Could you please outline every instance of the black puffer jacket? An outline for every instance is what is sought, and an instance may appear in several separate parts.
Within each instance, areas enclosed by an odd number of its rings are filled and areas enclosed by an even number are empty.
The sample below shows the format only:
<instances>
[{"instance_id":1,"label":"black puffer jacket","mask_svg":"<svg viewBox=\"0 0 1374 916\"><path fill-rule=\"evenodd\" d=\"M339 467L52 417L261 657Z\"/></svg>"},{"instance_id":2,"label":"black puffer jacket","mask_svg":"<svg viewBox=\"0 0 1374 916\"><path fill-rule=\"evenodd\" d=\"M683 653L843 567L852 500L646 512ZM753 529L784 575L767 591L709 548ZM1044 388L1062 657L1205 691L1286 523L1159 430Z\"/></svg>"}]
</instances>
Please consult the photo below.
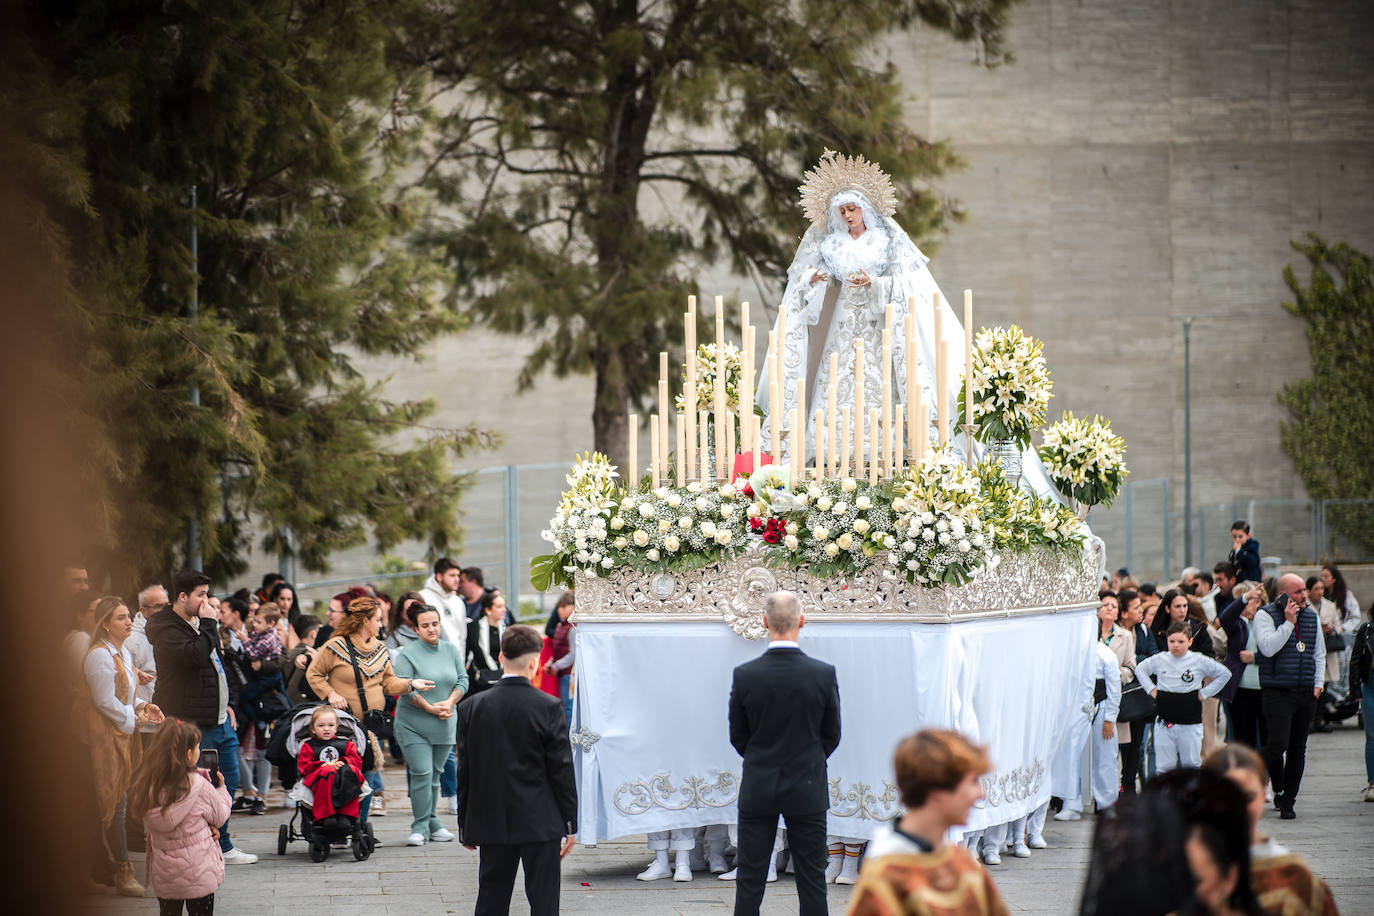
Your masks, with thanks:
<instances>
[{"instance_id":1,"label":"black puffer jacket","mask_svg":"<svg viewBox=\"0 0 1374 916\"><path fill-rule=\"evenodd\" d=\"M219 704L219 677L212 655L218 645L218 623L214 619L200 618L198 632L169 606L151 616L146 627L146 636L152 646L157 670L157 679L153 701L167 716L192 721L203 729L217 727L222 711Z\"/></svg>"},{"instance_id":2,"label":"black puffer jacket","mask_svg":"<svg viewBox=\"0 0 1374 916\"><path fill-rule=\"evenodd\" d=\"M1371 677L1374 673L1374 624L1365 621L1357 630L1354 640L1354 645L1349 664L1349 680L1352 693L1358 693L1364 685L1371 683ZM1374 710L1365 710L1365 716L1370 715Z\"/></svg>"}]
</instances>

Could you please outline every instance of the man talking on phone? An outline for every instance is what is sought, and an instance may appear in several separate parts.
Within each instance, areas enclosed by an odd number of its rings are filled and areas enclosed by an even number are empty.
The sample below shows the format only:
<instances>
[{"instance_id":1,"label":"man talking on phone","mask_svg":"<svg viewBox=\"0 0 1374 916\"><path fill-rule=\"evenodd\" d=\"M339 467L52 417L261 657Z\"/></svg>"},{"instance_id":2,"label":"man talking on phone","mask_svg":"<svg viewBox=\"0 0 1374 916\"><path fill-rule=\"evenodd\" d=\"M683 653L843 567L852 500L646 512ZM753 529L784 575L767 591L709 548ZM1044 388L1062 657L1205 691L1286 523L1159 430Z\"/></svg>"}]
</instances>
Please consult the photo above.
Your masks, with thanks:
<instances>
[{"instance_id":1,"label":"man talking on phone","mask_svg":"<svg viewBox=\"0 0 1374 916\"><path fill-rule=\"evenodd\" d=\"M531 681L538 668L542 636L530 626L508 626L500 641L501 680L457 706L457 773L459 837L464 847L480 849L476 916L507 916L518 865L523 865L530 916L555 916L559 912L560 862L572 849L577 827L577 798L569 738L560 700L533 687Z\"/></svg>"},{"instance_id":2,"label":"man talking on phone","mask_svg":"<svg viewBox=\"0 0 1374 916\"><path fill-rule=\"evenodd\" d=\"M218 613L207 600L210 578L196 570L182 570L171 579L171 604L151 617L144 632L153 649L158 674L153 701L168 716L196 723L202 731L202 749L217 752L224 784L232 799L239 784L238 743L233 712L229 705L228 684L219 652ZM219 841L226 865L243 865L256 863L258 857L233 847L228 820L220 829Z\"/></svg>"}]
</instances>

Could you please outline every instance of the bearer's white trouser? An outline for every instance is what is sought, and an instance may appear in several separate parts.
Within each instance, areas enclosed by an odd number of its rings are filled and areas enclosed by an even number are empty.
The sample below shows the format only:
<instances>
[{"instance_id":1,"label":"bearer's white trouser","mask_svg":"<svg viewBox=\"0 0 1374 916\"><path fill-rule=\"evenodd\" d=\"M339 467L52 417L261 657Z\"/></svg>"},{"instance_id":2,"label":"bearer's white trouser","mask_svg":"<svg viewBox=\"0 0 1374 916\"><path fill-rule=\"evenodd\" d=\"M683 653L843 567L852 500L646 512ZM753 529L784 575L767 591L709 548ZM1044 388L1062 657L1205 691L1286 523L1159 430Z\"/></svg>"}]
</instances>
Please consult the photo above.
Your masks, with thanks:
<instances>
[{"instance_id":1,"label":"bearer's white trouser","mask_svg":"<svg viewBox=\"0 0 1374 916\"><path fill-rule=\"evenodd\" d=\"M1092 791L1097 810L1104 810L1114 804L1120 791L1119 745L1115 732L1111 738L1102 738L1102 731L1104 723L1105 704L1101 704L1094 716L1090 737L1092 770L1091 777Z\"/></svg>"},{"instance_id":2,"label":"bearer's white trouser","mask_svg":"<svg viewBox=\"0 0 1374 916\"><path fill-rule=\"evenodd\" d=\"M1161 721L1156 721L1154 731L1155 756L1157 773L1163 773L1179 767L1200 767L1203 735L1203 727L1201 723L1192 725L1167 724Z\"/></svg>"},{"instance_id":3,"label":"bearer's white trouser","mask_svg":"<svg viewBox=\"0 0 1374 916\"><path fill-rule=\"evenodd\" d=\"M1075 709L1072 714L1074 718L1061 745L1057 750L1051 766L1051 793L1063 799L1065 809L1081 812L1083 808L1082 797L1082 757L1092 724L1087 714Z\"/></svg>"},{"instance_id":4,"label":"bearer's white trouser","mask_svg":"<svg viewBox=\"0 0 1374 916\"><path fill-rule=\"evenodd\" d=\"M781 825L782 822L780 817L772 851L774 855L782 850L785 846L786 831ZM727 834L730 846L738 848L738 824L734 823L727 825Z\"/></svg>"},{"instance_id":5,"label":"bearer's white trouser","mask_svg":"<svg viewBox=\"0 0 1374 916\"><path fill-rule=\"evenodd\" d=\"M1007 837L1007 829L1009 825L1005 823L985 828L979 843L979 852L985 855L989 853L1000 853L1001 848Z\"/></svg>"},{"instance_id":6,"label":"bearer's white trouser","mask_svg":"<svg viewBox=\"0 0 1374 916\"><path fill-rule=\"evenodd\" d=\"M1049 802L1047 801L1028 816L1026 830L1027 841L1033 838L1043 838L1043 832L1048 813Z\"/></svg>"},{"instance_id":7,"label":"bearer's white trouser","mask_svg":"<svg viewBox=\"0 0 1374 916\"><path fill-rule=\"evenodd\" d=\"M649 849L656 852L665 850L678 851L685 851L693 849L695 845L695 828L682 828L669 831L650 832L647 836Z\"/></svg>"}]
</instances>

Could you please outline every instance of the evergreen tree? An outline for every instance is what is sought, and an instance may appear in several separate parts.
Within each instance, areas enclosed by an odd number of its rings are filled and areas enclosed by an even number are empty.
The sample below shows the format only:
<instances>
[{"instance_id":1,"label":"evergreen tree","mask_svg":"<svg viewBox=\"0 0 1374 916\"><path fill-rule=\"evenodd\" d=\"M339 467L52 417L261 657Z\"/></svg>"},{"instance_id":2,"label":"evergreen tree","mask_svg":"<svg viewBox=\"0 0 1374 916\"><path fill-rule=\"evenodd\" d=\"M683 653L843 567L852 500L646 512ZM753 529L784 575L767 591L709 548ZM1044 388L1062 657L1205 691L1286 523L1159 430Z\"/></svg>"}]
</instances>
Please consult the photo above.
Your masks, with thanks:
<instances>
[{"instance_id":1,"label":"evergreen tree","mask_svg":"<svg viewBox=\"0 0 1374 916\"><path fill-rule=\"evenodd\" d=\"M1374 387L1374 274L1369 256L1342 242L1331 244L1311 233L1305 242L1293 242L1293 247L1307 258L1312 272L1305 287L1289 264L1283 274L1295 301L1283 303L1286 310L1305 321L1312 366L1312 377L1286 383L1278 398L1289 410L1291 420L1281 424L1281 443L1292 459L1312 499L1374 499L1374 408L1370 403ZM1337 504L1328 508L1327 520L1332 529L1368 547L1374 546L1374 508L1367 504Z\"/></svg>"},{"instance_id":2,"label":"evergreen tree","mask_svg":"<svg viewBox=\"0 0 1374 916\"><path fill-rule=\"evenodd\" d=\"M700 269L721 264L777 285L804 225L795 192L802 174L827 147L877 160L893 177L902 205L898 218L913 237L928 242L958 209L927 184L958 163L948 143L923 140L906 126L897 69L883 60L882 41L921 24L978 44L984 63L1005 60L1000 38L1012 0L665 0L653 4L627 0L469 0L441 5L443 15L409 47L414 60L428 67L451 105L438 122L441 141L423 180L448 208L430 232L456 272L452 297L487 326L536 341L520 379L528 387L540 371L595 373L594 446L623 464L628 404L640 404L657 379L657 352L681 342L681 316Z\"/></svg>"},{"instance_id":3,"label":"evergreen tree","mask_svg":"<svg viewBox=\"0 0 1374 916\"><path fill-rule=\"evenodd\" d=\"M129 586L185 562L189 518L198 519L206 569L221 578L240 570L260 524L266 550L293 549L306 569L323 569L329 552L363 543L371 530L380 548L414 536L443 551L457 539L456 506L465 480L448 470L448 457L481 443L475 429L426 429L431 401L389 403L353 366L358 352L415 356L426 340L459 327L459 319L437 300L441 273L404 243L420 205L393 180L416 145L421 122L414 114L422 81L391 52L418 4L330 0L221 0L217 3L84 1L23 5L8 37L3 105L19 126L7 148L34 174L34 224L65 252L70 294L61 315L67 372L50 380L68 393L69 423L85 449L82 488L100 514L88 550L105 550L118 585ZM199 261L188 250L193 223L199 232ZM199 293L199 316L187 317L193 290Z\"/></svg>"}]
</instances>

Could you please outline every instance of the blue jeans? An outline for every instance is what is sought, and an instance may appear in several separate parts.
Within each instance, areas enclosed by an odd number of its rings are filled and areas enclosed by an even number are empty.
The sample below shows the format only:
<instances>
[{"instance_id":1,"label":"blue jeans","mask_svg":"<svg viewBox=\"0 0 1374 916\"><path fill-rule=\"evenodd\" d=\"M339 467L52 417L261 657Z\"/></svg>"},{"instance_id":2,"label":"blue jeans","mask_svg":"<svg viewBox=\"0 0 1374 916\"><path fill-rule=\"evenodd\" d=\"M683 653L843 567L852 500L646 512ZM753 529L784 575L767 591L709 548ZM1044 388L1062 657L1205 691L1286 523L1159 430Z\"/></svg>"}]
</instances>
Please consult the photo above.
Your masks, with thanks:
<instances>
[{"instance_id":1,"label":"blue jeans","mask_svg":"<svg viewBox=\"0 0 1374 916\"><path fill-rule=\"evenodd\" d=\"M559 675L558 682L559 698L560 698L565 716L565 723L571 728L572 699L571 688L571 675L567 674Z\"/></svg>"},{"instance_id":2,"label":"blue jeans","mask_svg":"<svg viewBox=\"0 0 1374 916\"><path fill-rule=\"evenodd\" d=\"M227 717L224 722L213 728L204 729L202 733L201 750L213 749L219 753L219 767L228 793L232 799L238 788L240 779L239 762L239 740ZM234 847L230 837L229 820L220 827L219 841L222 852L227 852Z\"/></svg>"},{"instance_id":3,"label":"blue jeans","mask_svg":"<svg viewBox=\"0 0 1374 916\"><path fill-rule=\"evenodd\" d=\"M456 772L456 756L453 748L450 749L441 771L440 780L440 793L442 797L449 798L457 795Z\"/></svg>"},{"instance_id":4,"label":"blue jeans","mask_svg":"<svg viewBox=\"0 0 1374 916\"><path fill-rule=\"evenodd\" d=\"M1368 782L1374 785L1374 683L1365 683L1362 688L1362 705L1365 736L1365 762Z\"/></svg>"},{"instance_id":5,"label":"blue jeans","mask_svg":"<svg viewBox=\"0 0 1374 916\"><path fill-rule=\"evenodd\" d=\"M373 791L361 800L360 804L359 819L360 823L366 823L372 800L375 794L383 791L383 784L380 771L373 770L364 773L364 778Z\"/></svg>"}]
</instances>

